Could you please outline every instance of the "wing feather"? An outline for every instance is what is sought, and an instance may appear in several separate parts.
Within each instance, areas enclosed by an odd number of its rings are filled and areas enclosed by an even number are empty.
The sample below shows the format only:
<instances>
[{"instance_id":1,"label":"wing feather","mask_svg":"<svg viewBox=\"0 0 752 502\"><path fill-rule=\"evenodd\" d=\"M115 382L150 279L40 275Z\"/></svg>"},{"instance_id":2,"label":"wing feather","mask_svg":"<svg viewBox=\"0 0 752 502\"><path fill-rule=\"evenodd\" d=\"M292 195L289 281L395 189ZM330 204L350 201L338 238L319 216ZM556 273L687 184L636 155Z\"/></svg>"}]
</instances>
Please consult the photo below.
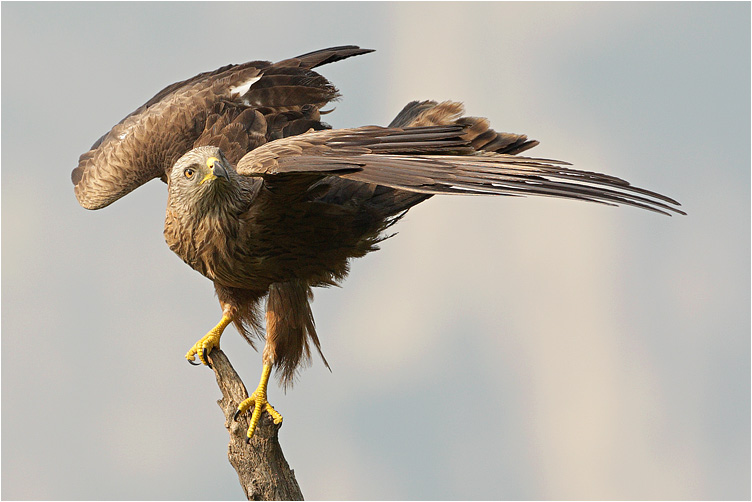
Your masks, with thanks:
<instances>
[{"instance_id":1,"label":"wing feather","mask_svg":"<svg viewBox=\"0 0 752 502\"><path fill-rule=\"evenodd\" d=\"M91 149L80 157L78 165L70 174L76 196L83 207L93 209L105 207L153 178L165 179L165 175L179 157L196 146L210 144L228 150L225 155L237 161L249 150L267 141L313 128L317 130L328 127L320 122L319 108L337 97L337 90L323 77L312 71L315 67L372 51L352 46L342 46L317 51L276 63L254 61L238 65L228 65L167 86L121 121L92 145ZM264 127L256 115L242 115L248 109L259 112L265 120Z\"/></svg>"},{"instance_id":2,"label":"wing feather","mask_svg":"<svg viewBox=\"0 0 752 502\"><path fill-rule=\"evenodd\" d=\"M238 164L239 174L268 178L291 173L333 175L352 180L424 194L478 194L551 196L617 205L625 204L665 214L682 213L675 200L660 194L634 186L623 180L612 176L569 168L566 162L490 152L475 152L464 138L467 127L456 124L410 128L382 128L372 126L354 129L314 132L270 142L244 156ZM463 154L470 147L471 154Z\"/></svg>"}]
</instances>

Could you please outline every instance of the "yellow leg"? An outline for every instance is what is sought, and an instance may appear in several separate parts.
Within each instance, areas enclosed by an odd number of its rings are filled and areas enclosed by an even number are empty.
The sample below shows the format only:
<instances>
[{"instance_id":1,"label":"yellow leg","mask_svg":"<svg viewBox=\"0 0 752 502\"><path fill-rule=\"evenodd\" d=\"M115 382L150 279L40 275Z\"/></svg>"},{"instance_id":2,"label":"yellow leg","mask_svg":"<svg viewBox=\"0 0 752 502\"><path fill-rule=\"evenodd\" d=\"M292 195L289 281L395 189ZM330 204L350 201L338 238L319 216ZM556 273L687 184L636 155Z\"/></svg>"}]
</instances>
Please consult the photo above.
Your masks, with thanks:
<instances>
[{"instance_id":1,"label":"yellow leg","mask_svg":"<svg viewBox=\"0 0 752 502\"><path fill-rule=\"evenodd\" d=\"M282 423L283 417L267 402L267 392L268 382L271 370L271 364L264 364L261 379L257 388L248 399L244 400L239 406L234 416L236 420L238 416L248 410L253 403L254 409L252 415L249 428L246 437L250 440L254 433L263 410L266 410L271 416L275 424Z\"/></svg>"},{"instance_id":2,"label":"yellow leg","mask_svg":"<svg viewBox=\"0 0 752 502\"><path fill-rule=\"evenodd\" d=\"M207 355L214 347L219 348L219 344L220 338L225 328L232 322L231 318L226 315L223 315L222 319L216 326L197 342L194 345L187 353L185 357L192 364L196 365L199 363L194 363L196 354L198 356L200 361L211 368L211 364L208 362Z\"/></svg>"}]
</instances>

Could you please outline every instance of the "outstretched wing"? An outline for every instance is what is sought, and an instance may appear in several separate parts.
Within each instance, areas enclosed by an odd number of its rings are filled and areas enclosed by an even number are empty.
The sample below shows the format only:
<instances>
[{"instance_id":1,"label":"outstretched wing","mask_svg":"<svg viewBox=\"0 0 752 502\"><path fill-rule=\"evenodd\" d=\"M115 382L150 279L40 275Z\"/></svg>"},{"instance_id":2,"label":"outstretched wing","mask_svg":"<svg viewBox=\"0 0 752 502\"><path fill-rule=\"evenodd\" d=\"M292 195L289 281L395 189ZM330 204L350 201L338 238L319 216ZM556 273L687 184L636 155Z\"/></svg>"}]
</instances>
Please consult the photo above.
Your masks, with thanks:
<instances>
[{"instance_id":1,"label":"outstretched wing","mask_svg":"<svg viewBox=\"0 0 752 502\"><path fill-rule=\"evenodd\" d=\"M321 123L319 109L338 96L336 88L323 77L312 70L318 66L372 51L352 46L342 46L317 51L276 63L254 61L239 65L229 65L168 86L116 125L81 156L71 176L79 202L84 208L97 209L108 205L151 179L164 176L178 158L195 146L214 145L223 148L231 161L237 161L248 151L268 141L312 129L318 130L328 127Z\"/></svg>"},{"instance_id":2,"label":"outstretched wing","mask_svg":"<svg viewBox=\"0 0 752 502\"><path fill-rule=\"evenodd\" d=\"M238 164L238 173L250 176L263 176L266 180L279 182L295 173L311 175L333 175L352 180L425 194L479 194L552 196L614 205L625 204L666 214L685 214L674 206L680 205L669 197L633 186L621 179L608 175L568 168L569 163L553 160L523 157L473 147L472 125L456 122L451 125L397 128L363 127L354 129L313 132L268 143L246 154ZM503 138L503 134L494 133L496 137Z\"/></svg>"}]
</instances>

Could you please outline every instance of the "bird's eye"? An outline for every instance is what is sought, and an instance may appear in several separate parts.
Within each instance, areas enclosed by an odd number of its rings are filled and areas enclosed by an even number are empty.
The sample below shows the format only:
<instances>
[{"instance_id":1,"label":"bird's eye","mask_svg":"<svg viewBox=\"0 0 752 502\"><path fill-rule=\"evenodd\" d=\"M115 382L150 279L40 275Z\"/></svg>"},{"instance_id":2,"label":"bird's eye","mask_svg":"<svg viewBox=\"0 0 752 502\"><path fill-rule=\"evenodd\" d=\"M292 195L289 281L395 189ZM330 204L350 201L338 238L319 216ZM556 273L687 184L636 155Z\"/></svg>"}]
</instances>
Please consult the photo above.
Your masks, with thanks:
<instances>
[{"instance_id":1,"label":"bird's eye","mask_svg":"<svg viewBox=\"0 0 752 502\"><path fill-rule=\"evenodd\" d=\"M190 168L186 168L184 172L184 176L188 179L190 179L194 176L195 172L194 169Z\"/></svg>"}]
</instances>

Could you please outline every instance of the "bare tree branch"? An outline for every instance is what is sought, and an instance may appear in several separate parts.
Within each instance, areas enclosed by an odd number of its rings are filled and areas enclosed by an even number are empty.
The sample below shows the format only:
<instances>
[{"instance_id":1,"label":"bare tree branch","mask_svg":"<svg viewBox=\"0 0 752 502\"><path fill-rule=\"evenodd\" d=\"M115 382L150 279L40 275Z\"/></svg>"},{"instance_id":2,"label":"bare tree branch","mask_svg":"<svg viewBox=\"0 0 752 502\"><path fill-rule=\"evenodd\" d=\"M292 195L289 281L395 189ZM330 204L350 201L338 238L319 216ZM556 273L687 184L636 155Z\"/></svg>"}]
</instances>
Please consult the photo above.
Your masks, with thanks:
<instances>
[{"instance_id":1,"label":"bare tree branch","mask_svg":"<svg viewBox=\"0 0 752 502\"><path fill-rule=\"evenodd\" d=\"M228 455L230 463L235 469L248 500L303 500L303 496L292 470L285 459L278 440L278 434L281 424L274 424L268 413L263 413L250 444L246 444L246 435L250 417L250 412L238 418L237 422L232 419L239 403L249 396L246 388L223 352L215 348L209 355L223 397L218 402L226 418L225 424L230 436Z\"/></svg>"}]
</instances>

